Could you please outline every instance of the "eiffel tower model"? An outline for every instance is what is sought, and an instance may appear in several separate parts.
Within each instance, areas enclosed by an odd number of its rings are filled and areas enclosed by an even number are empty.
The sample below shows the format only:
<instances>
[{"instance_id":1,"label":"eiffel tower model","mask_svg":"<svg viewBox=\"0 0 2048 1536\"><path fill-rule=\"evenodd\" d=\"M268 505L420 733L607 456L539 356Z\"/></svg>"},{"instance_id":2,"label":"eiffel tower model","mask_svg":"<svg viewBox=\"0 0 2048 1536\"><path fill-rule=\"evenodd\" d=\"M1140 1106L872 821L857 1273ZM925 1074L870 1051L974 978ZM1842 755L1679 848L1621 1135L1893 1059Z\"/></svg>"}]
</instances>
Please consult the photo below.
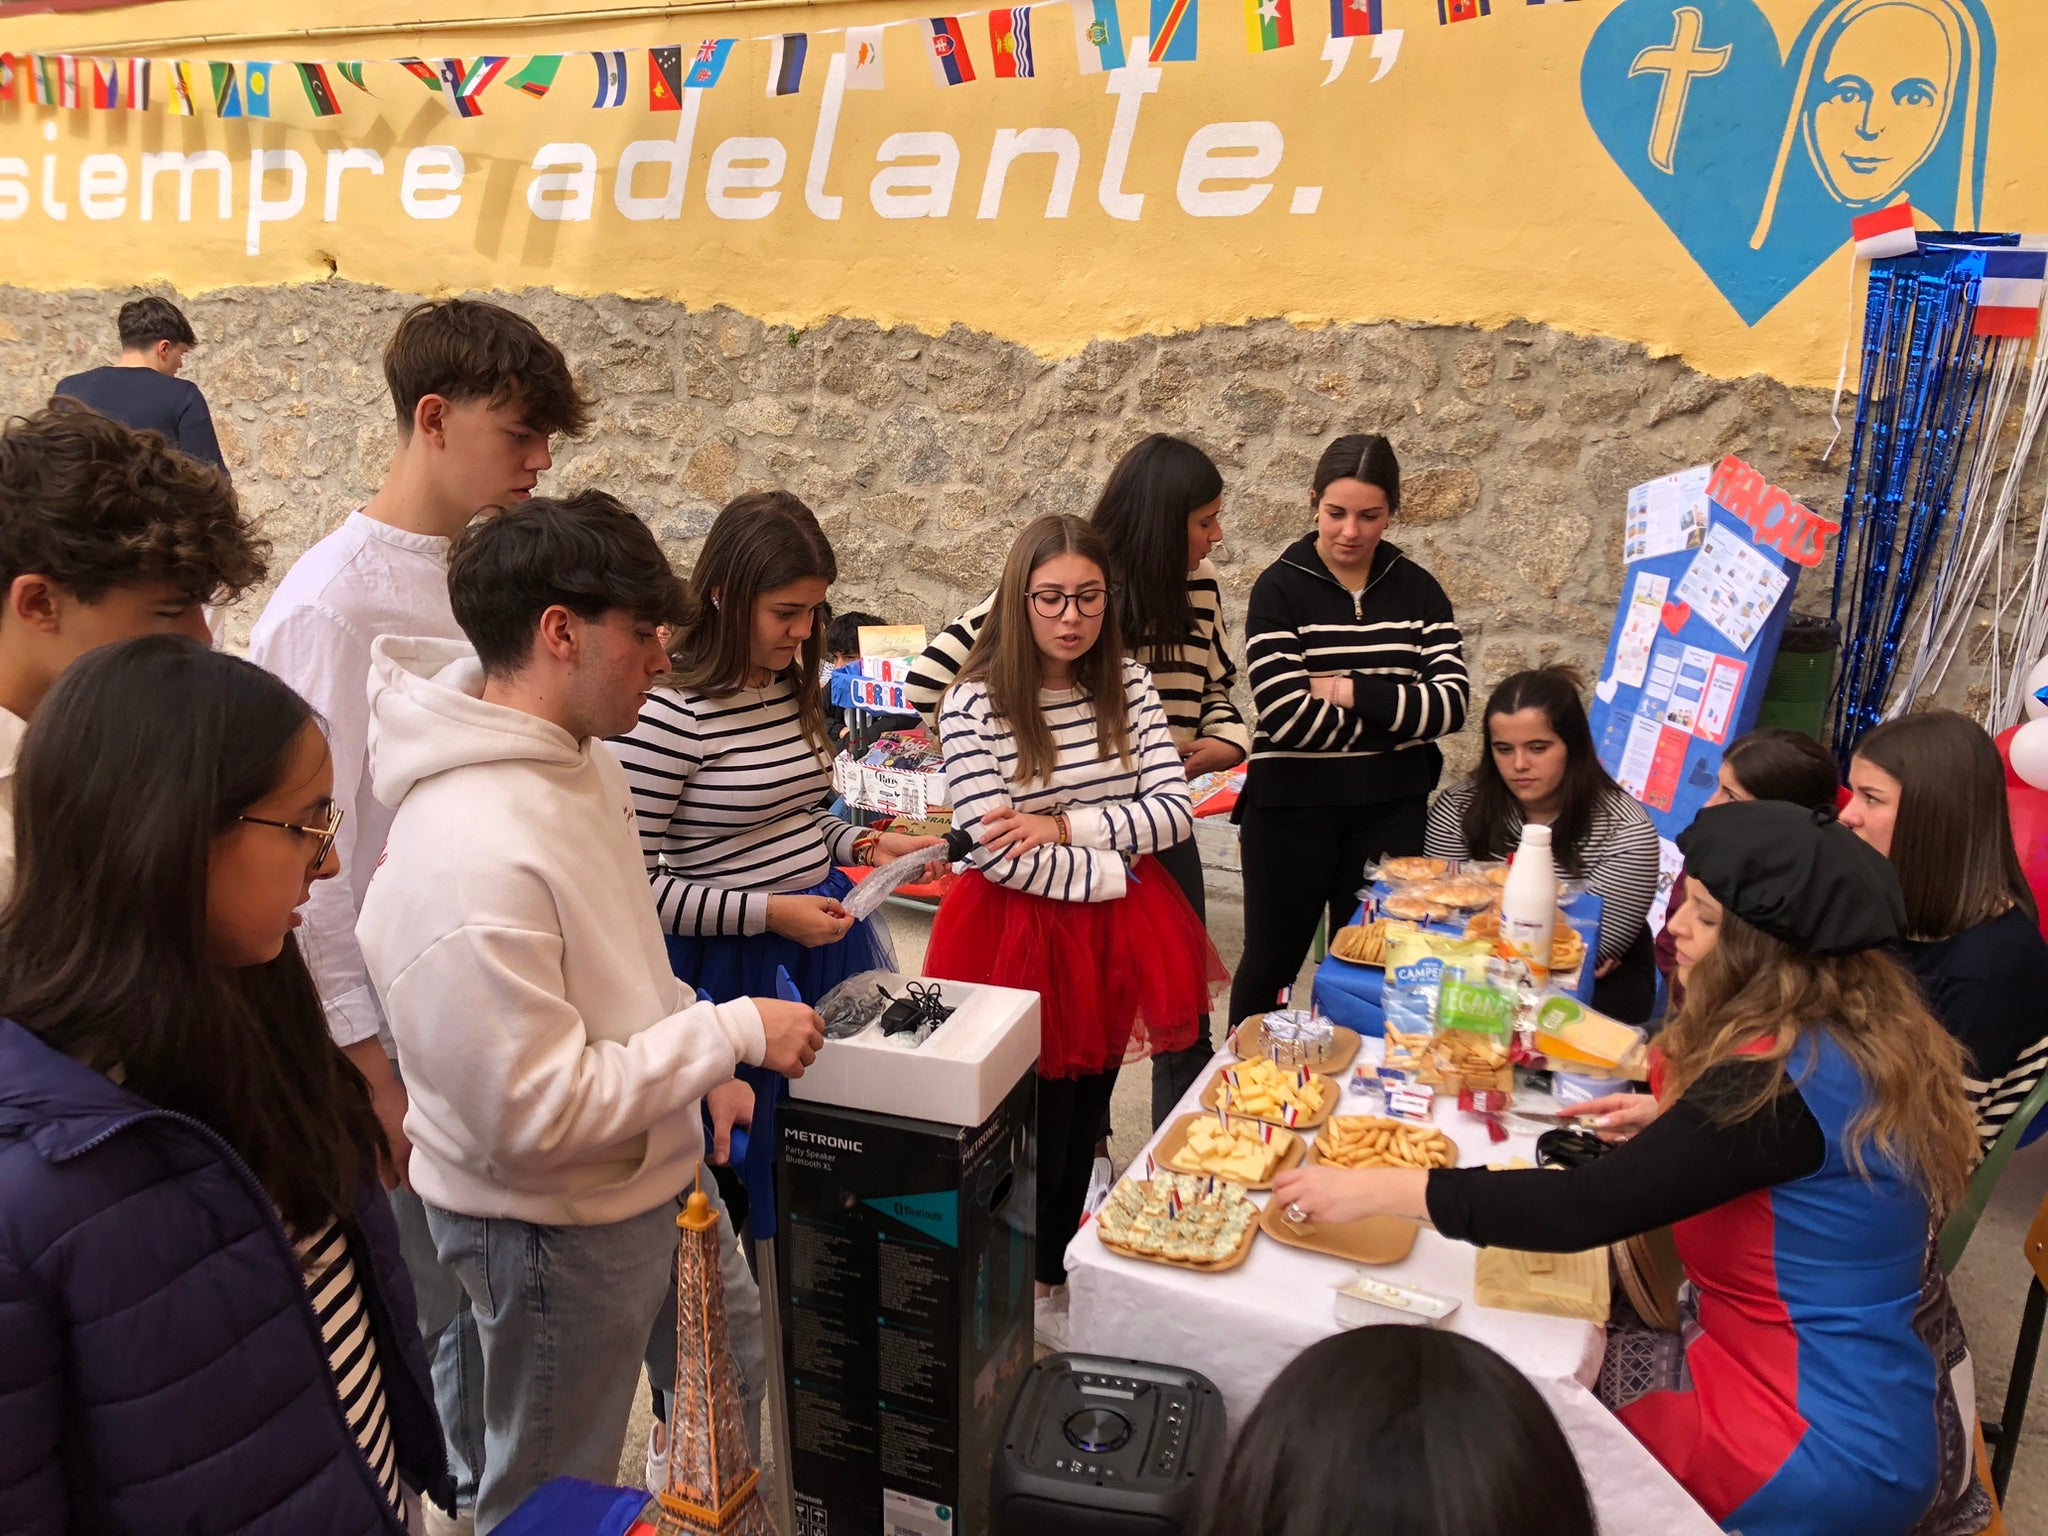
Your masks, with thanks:
<instances>
[{"instance_id":1,"label":"eiffel tower model","mask_svg":"<svg viewBox=\"0 0 2048 1536\"><path fill-rule=\"evenodd\" d=\"M749 1448L737 1372L730 1354L716 1224L720 1218L701 1189L701 1167L698 1182L679 1217L678 1296L678 1363L669 1433L668 1476L658 1496L661 1536L779 1536L760 1492L760 1473Z\"/></svg>"}]
</instances>

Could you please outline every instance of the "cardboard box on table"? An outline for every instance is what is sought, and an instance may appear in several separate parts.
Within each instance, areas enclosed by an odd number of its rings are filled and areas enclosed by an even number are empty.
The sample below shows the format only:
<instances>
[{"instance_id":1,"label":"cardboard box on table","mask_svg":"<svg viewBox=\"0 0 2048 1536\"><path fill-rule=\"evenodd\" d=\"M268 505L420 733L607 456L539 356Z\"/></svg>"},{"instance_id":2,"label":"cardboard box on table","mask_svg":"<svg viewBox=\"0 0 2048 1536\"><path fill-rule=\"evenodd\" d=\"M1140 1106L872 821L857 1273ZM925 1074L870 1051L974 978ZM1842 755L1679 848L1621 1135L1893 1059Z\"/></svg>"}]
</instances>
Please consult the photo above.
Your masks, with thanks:
<instances>
[{"instance_id":1,"label":"cardboard box on table","mask_svg":"<svg viewBox=\"0 0 2048 1536\"><path fill-rule=\"evenodd\" d=\"M916 1050L882 1043L878 1029L827 1045L781 1111L779 1276L792 1431L786 1452L801 1536L974 1536L985 1529L989 1470L1005 1409L1032 1356L1034 1114L1039 1010L1036 994L938 982L955 1014Z\"/></svg>"}]
</instances>

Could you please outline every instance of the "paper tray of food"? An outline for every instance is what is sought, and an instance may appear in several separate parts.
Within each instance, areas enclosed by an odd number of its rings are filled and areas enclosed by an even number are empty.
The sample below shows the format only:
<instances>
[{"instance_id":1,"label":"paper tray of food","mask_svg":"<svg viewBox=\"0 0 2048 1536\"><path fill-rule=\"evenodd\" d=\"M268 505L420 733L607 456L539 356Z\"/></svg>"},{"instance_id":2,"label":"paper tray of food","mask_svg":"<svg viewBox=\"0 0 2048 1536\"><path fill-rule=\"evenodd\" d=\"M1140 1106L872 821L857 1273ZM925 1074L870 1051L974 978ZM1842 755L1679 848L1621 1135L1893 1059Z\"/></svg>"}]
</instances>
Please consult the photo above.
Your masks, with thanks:
<instances>
[{"instance_id":1,"label":"paper tray of food","mask_svg":"<svg viewBox=\"0 0 2048 1536\"><path fill-rule=\"evenodd\" d=\"M1107 1249L1126 1257L1200 1271L1225 1271L1245 1262L1258 1230L1258 1214L1242 1185L1213 1178L1158 1172L1149 1180L1127 1177L1111 1193L1093 1219L1098 1238Z\"/></svg>"},{"instance_id":2,"label":"paper tray of food","mask_svg":"<svg viewBox=\"0 0 2048 1536\"><path fill-rule=\"evenodd\" d=\"M1340 1025L1332 1025L1330 1040L1306 1063L1313 1071L1329 1074L1340 1074L1350 1067L1361 1049L1363 1037L1356 1031ZM1256 1016L1242 1022L1232 1034L1231 1044L1237 1055L1244 1059L1264 1058L1272 1061L1274 1053L1266 1038L1263 1016Z\"/></svg>"},{"instance_id":3,"label":"paper tray of food","mask_svg":"<svg viewBox=\"0 0 2048 1536\"><path fill-rule=\"evenodd\" d=\"M1288 1245L1363 1264L1380 1265L1396 1263L1409 1256L1421 1224L1394 1217L1371 1217L1347 1223L1329 1224L1290 1220L1284 1203L1276 1197L1268 1201L1258 1223L1268 1236Z\"/></svg>"},{"instance_id":4,"label":"paper tray of food","mask_svg":"<svg viewBox=\"0 0 2048 1536\"><path fill-rule=\"evenodd\" d=\"M1344 1168L1407 1167L1425 1169L1457 1166L1460 1153L1457 1144L1436 1127L1371 1115L1337 1116L1326 1123L1309 1149L1309 1163Z\"/></svg>"},{"instance_id":5,"label":"paper tray of food","mask_svg":"<svg viewBox=\"0 0 2048 1536\"><path fill-rule=\"evenodd\" d=\"M1172 1123L1154 1149L1158 1162L1175 1171L1196 1175L1214 1175L1253 1190L1269 1190L1277 1172L1302 1164L1305 1153L1304 1139L1287 1129L1261 1124L1246 1117L1231 1117L1227 1126L1214 1114L1189 1114Z\"/></svg>"},{"instance_id":6,"label":"paper tray of food","mask_svg":"<svg viewBox=\"0 0 2048 1536\"><path fill-rule=\"evenodd\" d=\"M1325 1123L1341 1098L1342 1087L1336 1078L1310 1070L1306 1086L1298 1085L1296 1074L1283 1070L1261 1056L1219 1070L1210 1081L1199 1100L1205 1108L1226 1110L1233 1118L1241 1116L1274 1126L1310 1129Z\"/></svg>"}]
</instances>

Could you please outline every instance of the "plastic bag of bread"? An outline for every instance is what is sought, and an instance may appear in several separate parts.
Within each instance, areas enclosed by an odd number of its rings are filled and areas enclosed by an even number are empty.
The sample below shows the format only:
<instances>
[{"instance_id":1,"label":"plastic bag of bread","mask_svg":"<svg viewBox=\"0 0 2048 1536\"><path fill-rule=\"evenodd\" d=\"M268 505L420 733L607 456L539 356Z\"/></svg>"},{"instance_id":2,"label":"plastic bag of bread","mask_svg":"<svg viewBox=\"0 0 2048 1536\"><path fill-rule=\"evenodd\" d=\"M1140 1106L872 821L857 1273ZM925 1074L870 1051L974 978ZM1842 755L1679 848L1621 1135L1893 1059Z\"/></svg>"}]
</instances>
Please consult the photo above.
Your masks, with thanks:
<instances>
[{"instance_id":1,"label":"plastic bag of bread","mask_svg":"<svg viewBox=\"0 0 2048 1536\"><path fill-rule=\"evenodd\" d=\"M1385 941L1385 977L1381 1002L1385 1017L1385 1053L1382 1064L1389 1070L1418 1075L1427 1067L1429 1043L1436 1030L1439 999L1446 975L1475 976L1483 982L1489 944L1418 929L1389 927Z\"/></svg>"},{"instance_id":2,"label":"plastic bag of bread","mask_svg":"<svg viewBox=\"0 0 2048 1536\"><path fill-rule=\"evenodd\" d=\"M1512 1059L1515 1018L1519 1003L1517 993L1489 984L1483 966L1475 973L1447 974L1441 985L1437 1026L1429 1047L1430 1066L1422 1078L1451 1093L1480 1092L1511 1093L1514 1085Z\"/></svg>"}]
</instances>

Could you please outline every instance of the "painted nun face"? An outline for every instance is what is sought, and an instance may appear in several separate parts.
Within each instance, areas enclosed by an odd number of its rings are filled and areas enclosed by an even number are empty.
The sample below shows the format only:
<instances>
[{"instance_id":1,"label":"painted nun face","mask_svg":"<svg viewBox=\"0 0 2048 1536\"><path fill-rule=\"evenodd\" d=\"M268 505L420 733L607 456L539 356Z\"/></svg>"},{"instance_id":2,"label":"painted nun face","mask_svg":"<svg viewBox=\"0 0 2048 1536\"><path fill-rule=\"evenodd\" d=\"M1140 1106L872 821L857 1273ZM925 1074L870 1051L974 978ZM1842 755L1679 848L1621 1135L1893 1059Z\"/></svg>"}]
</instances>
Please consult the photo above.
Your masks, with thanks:
<instances>
[{"instance_id":1,"label":"painted nun face","mask_svg":"<svg viewBox=\"0 0 2048 1536\"><path fill-rule=\"evenodd\" d=\"M1820 88L1809 117L1809 147L1822 177L1837 198L1853 204L1877 204L1889 200L1930 157L1949 119L1959 63L1942 22L1918 0L1888 0L1854 15L1825 48L1819 71Z\"/></svg>"}]
</instances>

